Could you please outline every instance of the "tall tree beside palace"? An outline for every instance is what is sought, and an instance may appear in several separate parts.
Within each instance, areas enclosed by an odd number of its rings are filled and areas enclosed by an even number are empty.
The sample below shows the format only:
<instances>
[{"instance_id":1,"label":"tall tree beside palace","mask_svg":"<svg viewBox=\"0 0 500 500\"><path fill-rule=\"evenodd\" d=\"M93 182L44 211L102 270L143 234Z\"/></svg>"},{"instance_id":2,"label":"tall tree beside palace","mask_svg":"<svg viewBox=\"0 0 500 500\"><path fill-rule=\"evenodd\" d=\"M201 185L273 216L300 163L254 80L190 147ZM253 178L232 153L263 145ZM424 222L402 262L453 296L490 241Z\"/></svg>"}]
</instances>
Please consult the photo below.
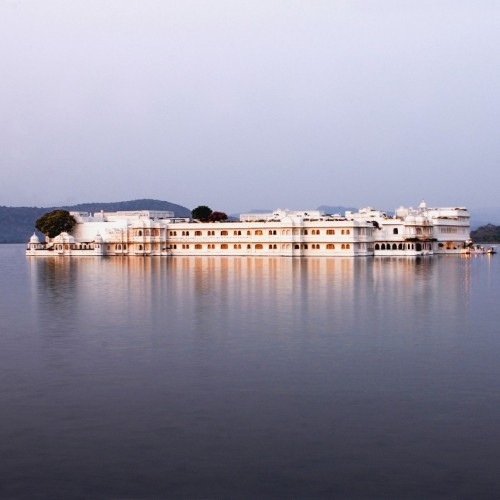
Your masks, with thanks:
<instances>
[{"instance_id":1,"label":"tall tree beside palace","mask_svg":"<svg viewBox=\"0 0 500 500\"><path fill-rule=\"evenodd\" d=\"M227 220L228 218L227 214L223 212L217 211L213 211L208 218L208 221L211 222L219 222Z\"/></svg>"},{"instance_id":2,"label":"tall tree beside palace","mask_svg":"<svg viewBox=\"0 0 500 500\"><path fill-rule=\"evenodd\" d=\"M200 205L193 209L191 213L193 219L198 220L202 222L204 222L208 221L213 212L211 208L207 206L203 205Z\"/></svg>"},{"instance_id":3,"label":"tall tree beside palace","mask_svg":"<svg viewBox=\"0 0 500 500\"><path fill-rule=\"evenodd\" d=\"M41 232L50 238L54 238L62 232L66 232L70 233L76 223L76 221L72 215L66 210L59 209L45 214L36 220L35 227Z\"/></svg>"}]
</instances>

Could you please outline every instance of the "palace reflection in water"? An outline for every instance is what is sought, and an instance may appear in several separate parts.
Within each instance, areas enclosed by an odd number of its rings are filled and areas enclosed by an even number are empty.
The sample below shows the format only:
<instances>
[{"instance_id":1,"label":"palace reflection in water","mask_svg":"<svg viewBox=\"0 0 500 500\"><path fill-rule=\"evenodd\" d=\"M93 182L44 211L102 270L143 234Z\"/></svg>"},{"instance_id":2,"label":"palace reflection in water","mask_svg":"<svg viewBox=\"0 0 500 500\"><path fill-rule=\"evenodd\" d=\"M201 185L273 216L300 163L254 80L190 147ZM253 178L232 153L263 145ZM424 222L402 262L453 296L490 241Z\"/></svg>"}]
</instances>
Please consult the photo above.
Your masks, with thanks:
<instances>
[{"instance_id":1,"label":"palace reflection in water","mask_svg":"<svg viewBox=\"0 0 500 500\"><path fill-rule=\"evenodd\" d=\"M3 292L0 307L4 325L0 358L0 395L4 404L0 434L3 479L0 495L11 497L89 498L94 497L256 498L292 496L314 498L376 496L413 498L491 496L497 489L500 402L498 396L500 341L497 334L500 315L496 302L500 289L498 260L490 258L315 258L225 257L30 259L9 250L0 253Z\"/></svg>"}]
</instances>

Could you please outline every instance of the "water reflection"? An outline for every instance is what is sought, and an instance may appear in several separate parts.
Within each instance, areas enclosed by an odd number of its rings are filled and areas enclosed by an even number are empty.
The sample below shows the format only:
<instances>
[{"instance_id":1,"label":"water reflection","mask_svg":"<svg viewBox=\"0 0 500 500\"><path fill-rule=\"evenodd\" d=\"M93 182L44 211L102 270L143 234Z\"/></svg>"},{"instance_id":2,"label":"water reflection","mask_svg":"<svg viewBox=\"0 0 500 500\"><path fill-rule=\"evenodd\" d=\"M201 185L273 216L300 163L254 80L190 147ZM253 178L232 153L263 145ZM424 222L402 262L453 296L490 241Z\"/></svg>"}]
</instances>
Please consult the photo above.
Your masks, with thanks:
<instances>
[{"instance_id":1,"label":"water reflection","mask_svg":"<svg viewBox=\"0 0 500 500\"><path fill-rule=\"evenodd\" d=\"M104 497L322 497L374 497L411 498L417 490L421 497L458 496L464 491L484 497L500 463L495 456L500 404L498 397L500 339L496 333L500 319L496 299L500 290L498 261L452 258L307 259L214 257L26 259L28 297L17 295L34 328L12 332L0 355L0 394L7 403L0 435L6 477L11 479L0 496L30 496L29 483L64 497L93 497L97 490ZM26 470L31 481L23 481L19 470ZM19 322L14 312L7 324Z\"/></svg>"},{"instance_id":2,"label":"water reflection","mask_svg":"<svg viewBox=\"0 0 500 500\"><path fill-rule=\"evenodd\" d=\"M264 320L267 333L274 336L304 335L309 336L327 332L355 333L362 330L364 334L389 328L393 331L430 331L436 318L445 313L450 323L460 324L469 304L471 260L389 258L373 259L311 258L307 259L208 257L178 257L174 259L118 258L104 259L32 259L30 263L32 274L32 293L37 302L38 320L47 336L69 335L73 332L105 332L106 342L122 338L138 338L149 343L161 333L199 338L222 335L228 338L243 329L262 332Z\"/></svg>"}]
</instances>

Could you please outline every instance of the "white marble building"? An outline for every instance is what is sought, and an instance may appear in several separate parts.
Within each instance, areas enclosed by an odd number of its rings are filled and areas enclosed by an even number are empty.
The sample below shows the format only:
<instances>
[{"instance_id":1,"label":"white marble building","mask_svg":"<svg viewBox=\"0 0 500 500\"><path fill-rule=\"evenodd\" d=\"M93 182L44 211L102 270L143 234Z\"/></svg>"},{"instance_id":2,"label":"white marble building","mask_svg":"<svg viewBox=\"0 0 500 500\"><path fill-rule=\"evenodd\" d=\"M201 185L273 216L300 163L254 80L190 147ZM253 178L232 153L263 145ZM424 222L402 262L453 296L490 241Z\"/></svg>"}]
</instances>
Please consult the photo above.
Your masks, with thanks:
<instances>
[{"instance_id":1,"label":"white marble building","mask_svg":"<svg viewBox=\"0 0 500 500\"><path fill-rule=\"evenodd\" d=\"M242 214L239 221L213 222L201 222L175 218L172 212L151 211L83 213L72 212L77 222L71 234L63 233L42 243L35 234L31 237L26 255L47 256L51 255L150 256L202 255L231 255L242 256L257 255L280 256L322 256L419 255L460 253L470 236L470 218L466 208L428 208L423 201L417 209L401 207L392 215L366 207L355 213L347 212L344 216L328 214L316 210L306 211L294 211L278 209L269 214Z\"/></svg>"}]
</instances>

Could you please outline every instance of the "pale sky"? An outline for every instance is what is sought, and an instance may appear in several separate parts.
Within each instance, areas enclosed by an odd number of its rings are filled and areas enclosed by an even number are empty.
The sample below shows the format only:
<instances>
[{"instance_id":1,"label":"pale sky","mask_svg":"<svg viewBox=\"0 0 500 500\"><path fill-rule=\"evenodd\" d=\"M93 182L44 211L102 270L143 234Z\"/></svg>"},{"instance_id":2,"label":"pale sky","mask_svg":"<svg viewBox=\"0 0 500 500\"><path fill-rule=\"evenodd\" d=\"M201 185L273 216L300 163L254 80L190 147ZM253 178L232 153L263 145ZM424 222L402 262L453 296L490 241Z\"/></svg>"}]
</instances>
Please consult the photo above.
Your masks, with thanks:
<instances>
[{"instance_id":1,"label":"pale sky","mask_svg":"<svg viewBox=\"0 0 500 500\"><path fill-rule=\"evenodd\" d=\"M41 206L151 198L166 200L192 208L202 203L230 213L257 208L311 209L323 204L392 209L400 205L417 205L424 198L429 205L481 207L500 205L500 1L462 0L300 0L157 0L0 0L0 205Z\"/></svg>"}]
</instances>

